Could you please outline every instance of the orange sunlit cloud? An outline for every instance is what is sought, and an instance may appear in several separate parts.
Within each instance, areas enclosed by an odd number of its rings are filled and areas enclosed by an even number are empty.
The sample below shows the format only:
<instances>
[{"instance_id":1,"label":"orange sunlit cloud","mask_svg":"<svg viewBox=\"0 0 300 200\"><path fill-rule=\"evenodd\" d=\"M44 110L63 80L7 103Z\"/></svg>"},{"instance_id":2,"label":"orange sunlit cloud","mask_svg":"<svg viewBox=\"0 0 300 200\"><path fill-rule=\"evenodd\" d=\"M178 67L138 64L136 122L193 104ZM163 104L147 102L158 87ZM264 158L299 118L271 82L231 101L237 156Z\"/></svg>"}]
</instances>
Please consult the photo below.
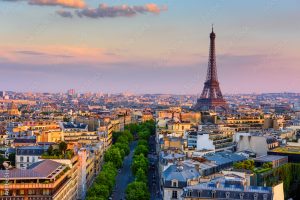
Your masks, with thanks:
<instances>
[{"instance_id":1,"label":"orange sunlit cloud","mask_svg":"<svg viewBox=\"0 0 300 200\"><path fill-rule=\"evenodd\" d=\"M29 3L29 4L34 5L49 5L56 6L56 5L65 7L76 8L82 8L86 7L86 2L85 4L84 0L30 0Z\"/></svg>"}]
</instances>

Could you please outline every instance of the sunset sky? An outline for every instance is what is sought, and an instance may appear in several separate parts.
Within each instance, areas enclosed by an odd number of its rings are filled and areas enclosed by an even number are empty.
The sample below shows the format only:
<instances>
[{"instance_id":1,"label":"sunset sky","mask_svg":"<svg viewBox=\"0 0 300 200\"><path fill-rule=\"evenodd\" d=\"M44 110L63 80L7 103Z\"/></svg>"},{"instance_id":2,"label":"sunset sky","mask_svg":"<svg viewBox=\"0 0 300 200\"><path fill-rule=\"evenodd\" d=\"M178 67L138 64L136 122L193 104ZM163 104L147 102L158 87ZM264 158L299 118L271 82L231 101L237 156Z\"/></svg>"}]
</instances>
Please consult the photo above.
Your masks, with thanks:
<instances>
[{"instance_id":1,"label":"sunset sky","mask_svg":"<svg viewBox=\"0 0 300 200\"><path fill-rule=\"evenodd\" d=\"M300 92L300 0L166 0L129 0L125 1L113 0L108 1L92 0L0 0L0 90L51 92L60 92L72 88L82 92L92 91L110 93L123 92L148 93L197 94L201 92L206 74L209 45L209 35L212 22L216 33L217 63L219 80L223 93L283 92L285 91Z\"/></svg>"}]
</instances>

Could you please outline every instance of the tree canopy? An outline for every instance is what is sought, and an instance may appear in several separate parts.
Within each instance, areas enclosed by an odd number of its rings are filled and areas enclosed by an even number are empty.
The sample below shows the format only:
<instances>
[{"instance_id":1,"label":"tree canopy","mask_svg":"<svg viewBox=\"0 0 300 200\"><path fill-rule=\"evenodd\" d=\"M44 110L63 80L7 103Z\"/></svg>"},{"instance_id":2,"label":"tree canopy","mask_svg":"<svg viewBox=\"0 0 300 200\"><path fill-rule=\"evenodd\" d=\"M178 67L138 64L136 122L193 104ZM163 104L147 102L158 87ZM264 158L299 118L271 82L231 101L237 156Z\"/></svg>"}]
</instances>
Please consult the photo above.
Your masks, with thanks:
<instances>
[{"instance_id":1,"label":"tree canopy","mask_svg":"<svg viewBox=\"0 0 300 200\"><path fill-rule=\"evenodd\" d=\"M142 182L135 181L131 183L130 183L127 188L126 191L126 200L149 200L150 198L150 194L148 190L146 183Z\"/></svg>"}]
</instances>

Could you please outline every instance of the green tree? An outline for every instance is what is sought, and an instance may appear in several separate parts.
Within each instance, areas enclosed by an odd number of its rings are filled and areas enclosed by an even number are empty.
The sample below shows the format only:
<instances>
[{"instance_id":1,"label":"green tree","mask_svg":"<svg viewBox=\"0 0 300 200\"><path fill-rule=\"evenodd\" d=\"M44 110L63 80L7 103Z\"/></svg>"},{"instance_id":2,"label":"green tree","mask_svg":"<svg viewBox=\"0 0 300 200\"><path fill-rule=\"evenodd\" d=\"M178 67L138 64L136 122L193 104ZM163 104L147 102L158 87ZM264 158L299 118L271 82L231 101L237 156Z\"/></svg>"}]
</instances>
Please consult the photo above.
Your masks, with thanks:
<instances>
[{"instance_id":1,"label":"green tree","mask_svg":"<svg viewBox=\"0 0 300 200\"><path fill-rule=\"evenodd\" d=\"M140 140L141 139L148 140L151 134L149 130L145 130L138 132L138 136Z\"/></svg>"},{"instance_id":2,"label":"green tree","mask_svg":"<svg viewBox=\"0 0 300 200\"><path fill-rule=\"evenodd\" d=\"M133 136L132 132L128 130L124 130L122 135L126 136L128 141L129 142L133 141Z\"/></svg>"},{"instance_id":3,"label":"green tree","mask_svg":"<svg viewBox=\"0 0 300 200\"><path fill-rule=\"evenodd\" d=\"M122 143L117 142L115 145L117 148L122 149L125 153L125 155L127 155L131 152L130 151L129 145Z\"/></svg>"},{"instance_id":4,"label":"green tree","mask_svg":"<svg viewBox=\"0 0 300 200\"><path fill-rule=\"evenodd\" d=\"M120 168L122 165L122 158L119 148L115 147L115 148L112 147L106 151L104 157L105 162L110 162L115 163L113 164L117 167L115 168Z\"/></svg>"},{"instance_id":5,"label":"green tree","mask_svg":"<svg viewBox=\"0 0 300 200\"><path fill-rule=\"evenodd\" d=\"M136 155L133 160L133 162L131 166L132 171L135 176L138 170L138 169L142 169L145 172L149 171L148 170L149 163L147 158L145 158L143 154L139 154L141 155Z\"/></svg>"},{"instance_id":6,"label":"green tree","mask_svg":"<svg viewBox=\"0 0 300 200\"><path fill-rule=\"evenodd\" d=\"M139 182L135 181L131 183L130 183L127 188L126 191L126 200L149 200L150 198L150 194L147 187L146 183L142 182Z\"/></svg>"},{"instance_id":7,"label":"green tree","mask_svg":"<svg viewBox=\"0 0 300 200\"><path fill-rule=\"evenodd\" d=\"M47 150L48 155L52 155L53 153L53 146L51 144Z\"/></svg>"},{"instance_id":8,"label":"green tree","mask_svg":"<svg viewBox=\"0 0 300 200\"><path fill-rule=\"evenodd\" d=\"M8 161L10 161L10 165L15 166L15 153L10 153L8 157Z\"/></svg>"},{"instance_id":9,"label":"green tree","mask_svg":"<svg viewBox=\"0 0 300 200\"><path fill-rule=\"evenodd\" d=\"M272 162L267 162L262 164L264 165L261 167L266 168L272 168L273 166Z\"/></svg>"},{"instance_id":10,"label":"green tree","mask_svg":"<svg viewBox=\"0 0 300 200\"><path fill-rule=\"evenodd\" d=\"M118 137L116 143L126 144L128 147L129 143L128 139L126 135L122 135Z\"/></svg>"},{"instance_id":11,"label":"green tree","mask_svg":"<svg viewBox=\"0 0 300 200\"><path fill-rule=\"evenodd\" d=\"M134 153L134 155L138 155L142 154L146 157L148 155L149 151L148 147L144 145L138 145L135 150Z\"/></svg>"},{"instance_id":12,"label":"green tree","mask_svg":"<svg viewBox=\"0 0 300 200\"><path fill-rule=\"evenodd\" d=\"M136 180L138 182L142 182L147 183L148 181L147 177L144 170L140 168L139 168L136 173L135 181Z\"/></svg>"},{"instance_id":13,"label":"green tree","mask_svg":"<svg viewBox=\"0 0 300 200\"><path fill-rule=\"evenodd\" d=\"M137 124L128 124L130 125L126 125L125 128L125 129L130 131L132 134L136 134L139 130L139 125Z\"/></svg>"},{"instance_id":14,"label":"green tree","mask_svg":"<svg viewBox=\"0 0 300 200\"><path fill-rule=\"evenodd\" d=\"M138 145L143 145L147 147L149 146L148 143L148 141L143 139L141 139L138 141Z\"/></svg>"},{"instance_id":15,"label":"green tree","mask_svg":"<svg viewBox=\"0 0 300 200\"><path fill-rule=\"evenodd\" d=\"M65 153L67 149L67 143L62 141L62 142L59 143L59 151L64 154L65 154Z\"/></svg>"}]
</instances>

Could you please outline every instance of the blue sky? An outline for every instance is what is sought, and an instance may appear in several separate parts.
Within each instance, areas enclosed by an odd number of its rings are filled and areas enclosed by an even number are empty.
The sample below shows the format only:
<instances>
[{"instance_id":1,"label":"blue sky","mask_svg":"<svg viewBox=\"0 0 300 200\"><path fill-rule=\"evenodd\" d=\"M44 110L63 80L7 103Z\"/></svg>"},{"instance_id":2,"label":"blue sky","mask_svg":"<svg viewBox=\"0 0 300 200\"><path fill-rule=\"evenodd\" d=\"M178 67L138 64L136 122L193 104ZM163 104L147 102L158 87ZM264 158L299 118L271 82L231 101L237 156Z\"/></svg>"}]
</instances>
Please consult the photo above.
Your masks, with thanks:
<instances>
[{"instance_id":1,"label":"blue sky","mask_svg":"<svg viewBox=\"0 0 300 200\"><path fill-rule=\"evenodd\" d=\"M197 94L201 92L205 78L211 24L214 23L217 39L217 64L220 83L224 93L300 91L299 87L300 81L300 59L299 55L300 47L300 2L296 0L249 0L245 1L235 0L190 0L146 1L148 0L120 1L75 0L83 4L77 4L70 9L69 0L45 0L42 6L41 0L0 0L0 72L2 76L0 83L0 90L57 92L73 88L79 91L107 92L111 93L128 91L138 93L162 93ZM68 18L61 16L57 13L67 14ZM101 9L98 4L105 4ZM134 11L133 15L128 10Z\"/></svg>"}]
</instances>

